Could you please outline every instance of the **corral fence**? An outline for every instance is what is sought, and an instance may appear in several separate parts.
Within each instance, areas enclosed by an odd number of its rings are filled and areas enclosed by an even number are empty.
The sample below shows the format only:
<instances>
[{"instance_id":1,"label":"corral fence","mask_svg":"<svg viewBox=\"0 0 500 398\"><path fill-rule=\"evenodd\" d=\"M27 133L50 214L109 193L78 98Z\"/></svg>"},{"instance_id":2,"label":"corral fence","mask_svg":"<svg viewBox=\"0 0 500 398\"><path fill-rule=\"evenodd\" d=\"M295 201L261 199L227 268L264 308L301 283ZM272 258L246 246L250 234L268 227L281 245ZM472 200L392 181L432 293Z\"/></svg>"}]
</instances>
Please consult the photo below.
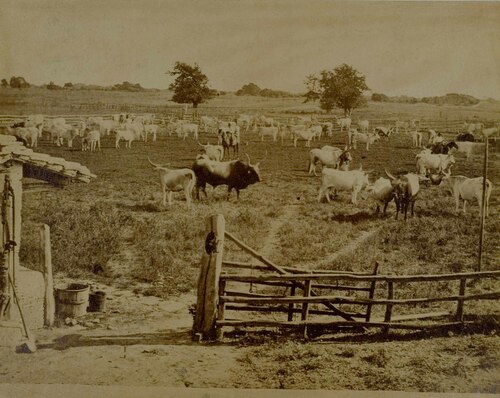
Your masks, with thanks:
<instances>
[{"instance_id":1,"label":"corral fence","mask_svg":"<svg viewBox=\"0 0 500 398\"><path fill-rule=\"evenodd\" d=\"M241 113L255 114L255 111L223 107L210 107L195 109L189 108L187 112L183 107L134 105L108 104L82 104L71 106L72 114L45 115L46 119L63 118L69 123L73 124L92 116L99 116L105 119L112 119L114 114L121 113L133 113L137 115L148 113L156 114L154 124L164 124L172 120L180 119L199 124L201 116L215 116L222 121L235 121ZM442 118L434 119L420 118L417 128L421 131L432 129L444 133L457 133L465 130L464 123L471 120ZM299 117L304 115L275 111L265 112L276 122L283 124L294 124ZM369 122L370 128L378 126L393 127L398 120L397 116L384 118L366 118ZM17 115L0 115L0 126L7 126L25 119L26 115L21 114ZM313 116L318 123L330 122L333 126L333 132L340 132L340 128L332 115L318 114ZM486 127L496 126L497 120L481 119L473 122L481 122ZM352 126L357 126L357 120L352 120Z\"/></svg>"},{"instance_id":2,"label":"corral fence","mask_svg":"<svg viewBox=\"0 0 500 398\"><path fill-rule=\"evenodd\" d=\"M225 328L272 328L297 329L307 338L311 330L320 334L330 330L348 329L365 330L369 328L379 328L387 334L391 329L418 330L440 329L474 323L465 317L464 303L472 301L495 300L500 299L500 290L479 291L476 285L472 293L467 294L468 281L476 280L497 279L500 275L500 271L476 272L434 275L410 275L406 276L380 275L376 264L372 273L359 273L330 270L310 270L278 266L247 245L225 229L225 221L223 215L213 215L207 219L206 236L197 288L197 300L192 333L193 339L222 339ZM247 255L259 261L235 261L226 258L227 243L233 244ZM439 303L449 304L448 310L413 312L415 307L430 307ZM453 289L453 282L458 283L456 294L422 297L418 292L432 293L449 292ZM438 283L440 288L430 289L424 284ZM400 315L396 314L395 308L405 308Z\"/></svg>"}]
</instances>

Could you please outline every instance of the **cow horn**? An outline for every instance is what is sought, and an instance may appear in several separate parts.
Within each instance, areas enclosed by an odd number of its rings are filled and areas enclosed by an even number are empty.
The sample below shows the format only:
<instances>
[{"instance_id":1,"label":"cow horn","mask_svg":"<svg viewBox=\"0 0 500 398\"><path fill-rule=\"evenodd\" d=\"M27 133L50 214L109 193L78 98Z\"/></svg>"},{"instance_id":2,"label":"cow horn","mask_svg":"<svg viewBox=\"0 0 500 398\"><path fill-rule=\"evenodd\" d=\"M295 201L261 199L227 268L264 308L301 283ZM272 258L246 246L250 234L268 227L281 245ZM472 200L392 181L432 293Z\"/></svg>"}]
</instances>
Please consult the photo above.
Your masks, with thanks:
<instances>
[{"instance_id":1,"label":"cow horn","mask_svg":"<svg viewBox=\"0 0 500 398\"><path fill-rule=\"evenodd\" d=\"M150 159L148 155L148 160L150 164L154 167L165 167L158 164L153 163Z\"/></svg>"},{"instance_id":2,"label":"cow horn","mask_svg":"<svg viewBox=\"0 0 500 398\"><path fill-rule=\"evenodd\" d=\"M200 146L204 147L205 146L198 141L200 140L197 140L197 142Z\"/></svg>"},{"instance_id":3,"label":"cow horn","mask_svg":"<svg viewBox=\"0 0 500 398\"><path fill-rule=\"evenodd\" d=\"M388 169L384 169L387 176L392 180L396 180L396 178L391 174L386 170Z\"/></svg>"},{"instance_id":4,"label":"cow horn","mask_svg":"<svg viewBox=\"0 0 500 398\"><path fill-rule=\"evenodd\" d=\"M251 164L249 155L247 154L249 153L244 154L246 155L248 162L249 166Z\"/></svg>"}]
</instances>

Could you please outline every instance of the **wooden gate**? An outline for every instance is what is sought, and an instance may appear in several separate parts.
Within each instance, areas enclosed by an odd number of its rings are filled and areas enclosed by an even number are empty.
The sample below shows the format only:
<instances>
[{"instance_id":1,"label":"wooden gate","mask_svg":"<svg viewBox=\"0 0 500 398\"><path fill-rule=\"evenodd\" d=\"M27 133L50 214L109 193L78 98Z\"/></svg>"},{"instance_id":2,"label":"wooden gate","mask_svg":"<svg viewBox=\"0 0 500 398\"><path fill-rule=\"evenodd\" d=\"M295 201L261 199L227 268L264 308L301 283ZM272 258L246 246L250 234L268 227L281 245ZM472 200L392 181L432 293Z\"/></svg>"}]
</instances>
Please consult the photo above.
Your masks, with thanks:
<instances>
[{"instance_id":1,"label":"wooden gate","mask_svg":"<svg viewBox=\"0 0 500 398\"><path fill-rule=\"evenodd\" d=\"M207 232L198 283L197 303L193 328L193 339L220 339L225 328L298 328L307 339L310 328L323 330L345 328L365 329L373 327L380 328L387 333L392 329L427 329L449 327L469 323L464 318L464 302L474 300L499 300L500 291L476 292L472 294L466 294L467 281L485 278L499 278L500 271L462 273L454 274L394 276L378 274L378 263L371 273L358 273L329 270L308 270L278 266L254 250L225 229L225 221L223 215L213 215L207 221ZM442 295L435 297L397 297L395 285L401 286L400 292L408 296L409 284L418 284L417 291L423 289L424 283L451 283L458 282L458 292L454 295ZM258 261L245 262L229 260L224 255L226 239ZM447 303L449 308L415 313L409 311L416 306L431 306L437 303ZM394 314L394 307L406 308L403 314Z\"/></svg>"}]
</instances>

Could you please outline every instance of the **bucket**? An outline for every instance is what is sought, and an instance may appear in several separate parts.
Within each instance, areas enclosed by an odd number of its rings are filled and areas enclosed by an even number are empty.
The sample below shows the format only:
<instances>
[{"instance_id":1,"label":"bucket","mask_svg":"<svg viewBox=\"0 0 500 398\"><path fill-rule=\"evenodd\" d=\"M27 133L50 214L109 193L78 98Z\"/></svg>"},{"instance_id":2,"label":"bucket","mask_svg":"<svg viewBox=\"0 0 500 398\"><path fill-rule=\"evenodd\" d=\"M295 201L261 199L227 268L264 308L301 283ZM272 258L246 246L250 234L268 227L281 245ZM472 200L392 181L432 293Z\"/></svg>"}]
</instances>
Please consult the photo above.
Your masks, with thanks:
<instances>
[{"instance_id":1,"label":"bucket","mask_svg":"<svg viewBox=\"0 0 500 398\"><path fill-rule=\"evenodd\" d=\"M69 317L78 317L86 314L89 301L89 297L90 285L74 283L63 289L56 289L56 313L60 318Z\"/></svg>"},{"instance_id":2,"label":"bucket","mask_svg":"<svg viewBox=\"0 0 500 398\"><path fill-rule=\"evenodd\" d=\"M101 312L105 311L106 297L106 293L103 291L95 291L95 292L89 294L89 304L88 311L91 312Z\"/></svg>"}]
</instances>

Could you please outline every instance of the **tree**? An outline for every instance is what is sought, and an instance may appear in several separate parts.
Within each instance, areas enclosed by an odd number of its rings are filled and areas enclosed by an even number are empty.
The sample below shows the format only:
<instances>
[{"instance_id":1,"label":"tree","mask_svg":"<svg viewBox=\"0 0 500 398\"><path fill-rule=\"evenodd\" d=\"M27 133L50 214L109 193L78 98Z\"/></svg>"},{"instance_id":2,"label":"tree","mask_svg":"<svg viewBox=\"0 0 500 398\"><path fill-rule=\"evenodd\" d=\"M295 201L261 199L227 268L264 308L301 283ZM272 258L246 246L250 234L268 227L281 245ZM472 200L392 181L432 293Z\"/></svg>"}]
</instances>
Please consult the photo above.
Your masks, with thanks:
<instances>
[{"instance_id":1,"label":"tree","mask_svg":"<svg viewBox=\"0 0 500 398\"><path fill-rule=\"evenodd\" d=\"M69 89L71 89L75 86L70 82L68 82L64 84L64 88Z\"/></svg>"},{"instance_id":2,"label":"tree","mask_svg":"<svg viewBox=\"0 0 500 398\"><path fill-rule=\"evenodd\" d=\"M5 88L9 87L9 84L6 79L2 79L1 82L2 89L3 88Z\"/></svg>"},{"instance_id":3,"label":"tree","mask_svg":"<svg viewBox=\"0 0 500 398\"><path fill-rule=\"evenodd\" d=\"M15 88L19 88L19 89L23 88L27 88L31 86L30 85L23 77L18 77L12 76L10 80L10 87Z\"/></svg>"},{"instance_id":4,"label":"tree","mask_svg":"<svg viewBox=\"0 0 500 398\"><path fill-rule=\"evenodd\" d=\"M174 82L170 84L169 89L175 92L172 98L173 101L179 103L192 103L193 108L197 108L198 104L202 103L213 97L213 93L208 86L208 79L206 75L202 73L200 68L196 63L192 66L188 64L177 61L172 71L166 72L169 74L176 77Z\"/></svg>"},{"instance_id":5,"label":"tree","mask_svg":"<svg viewBox=\"0 0 500 398\"><path fill-rule=\"evenodd\" d=\"M365 76L361 74L351 66L343 64L337 67L332 71L324 70L320 72L320 76L312 75L307 76L305 81L308 91L305 96L306 98L305 102L319 100L321 108L329 112L335 107L341 108L347 116L351 114L351 110L362 105L367 101L363 95L363 91L368 90L365 80Z\"/></svg>"},{"instance_id":6,"label":"tree","mask_svg":"<svg viewBox=\"0 0 500 398\"><path fill-rule=\"evenodd\" d=\"M56 90L61 89L61 87L57 85L53 82L51 81L46 87L47 89L52 90Z\"/></svg>"}]
</instances>

